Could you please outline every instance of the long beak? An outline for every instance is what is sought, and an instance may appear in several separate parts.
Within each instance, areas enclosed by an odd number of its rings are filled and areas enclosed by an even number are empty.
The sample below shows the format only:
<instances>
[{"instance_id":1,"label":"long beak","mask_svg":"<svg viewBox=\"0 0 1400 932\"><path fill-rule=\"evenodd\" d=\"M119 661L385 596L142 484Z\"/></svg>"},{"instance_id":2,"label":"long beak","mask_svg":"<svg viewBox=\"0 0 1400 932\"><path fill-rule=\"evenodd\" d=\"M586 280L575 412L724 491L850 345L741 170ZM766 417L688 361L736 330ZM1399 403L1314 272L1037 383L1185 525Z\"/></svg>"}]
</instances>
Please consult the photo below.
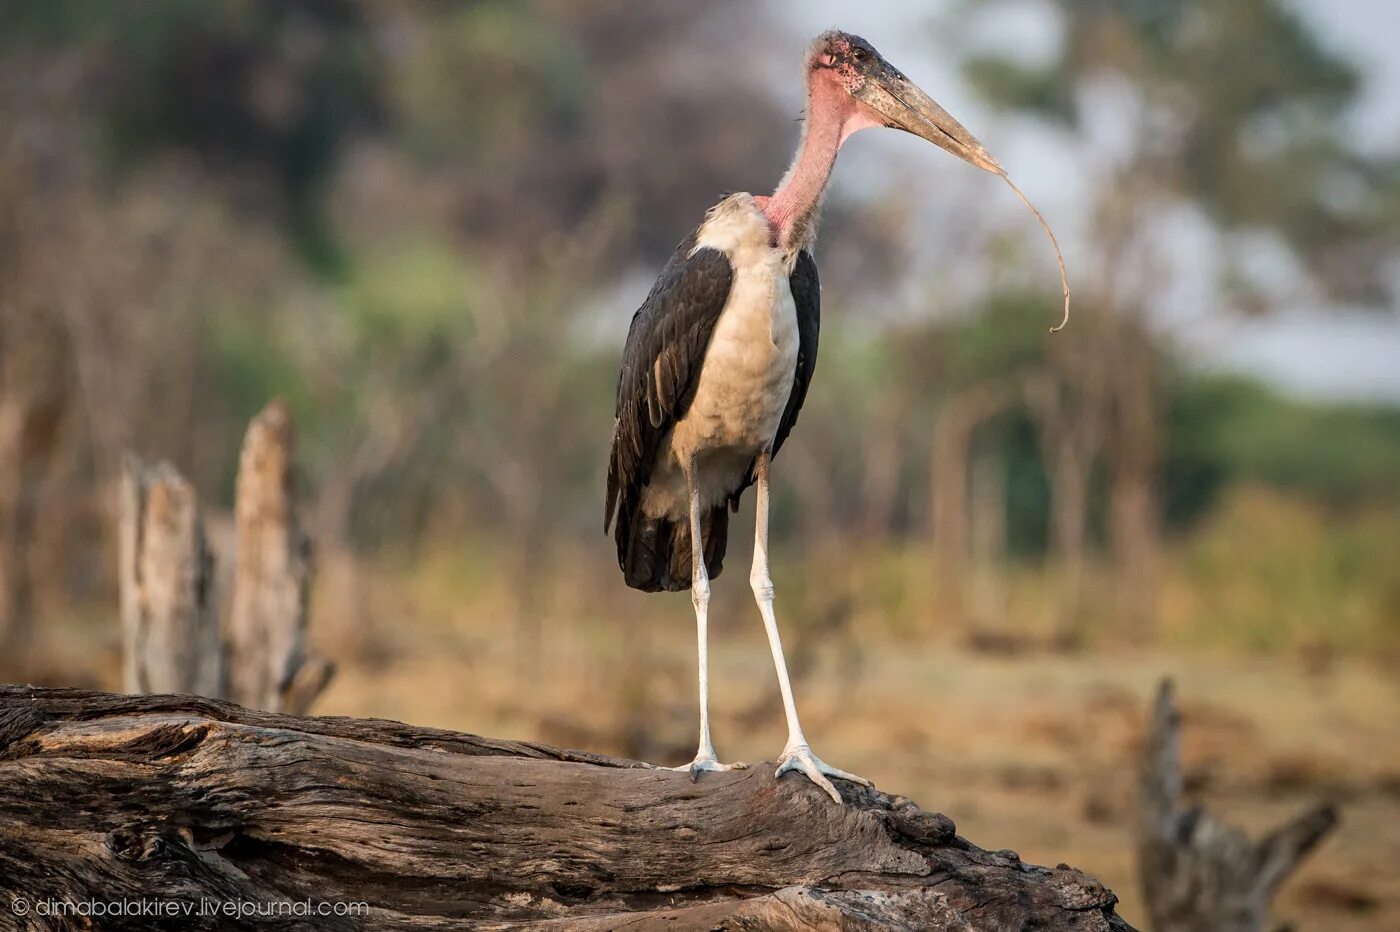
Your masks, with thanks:
<instances>
[{"instance_id":1,"label":"long beak","mask_svg":"<svg viewBox=\"0 0 1400 932\"><path fill-rule=\"evenodd\" d=\"M886 118L888 126L909 132L937 145L971 164L997 175L1005 176L1005 171L975 137L921 89L890 64L882 60L854 96Z\"/></svg>"}]
</instances>

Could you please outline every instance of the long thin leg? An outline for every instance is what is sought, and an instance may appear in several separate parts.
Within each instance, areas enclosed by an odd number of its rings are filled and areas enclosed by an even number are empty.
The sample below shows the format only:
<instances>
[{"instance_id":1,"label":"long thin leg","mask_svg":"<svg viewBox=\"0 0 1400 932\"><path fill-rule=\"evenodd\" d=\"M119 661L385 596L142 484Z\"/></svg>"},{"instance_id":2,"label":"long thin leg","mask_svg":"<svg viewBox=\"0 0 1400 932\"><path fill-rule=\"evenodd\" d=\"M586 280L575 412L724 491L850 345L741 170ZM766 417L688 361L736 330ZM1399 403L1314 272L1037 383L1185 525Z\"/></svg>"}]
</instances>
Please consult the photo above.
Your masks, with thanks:
<instances>
[{"instance_id":1,"label":"long thin leg","mask_svg":"<svg viewBox=\"0 0 1400 932\"><path fill-rule=\"evenodd\" d=\"M685 468L689 503L689 519L692 555L692 575L691 596L697 622L700 728L697 755L691 764L672 769L689 771L694 781L702 771L719 771L742 768L744 764L722 764L718 762L711 739L708 704L708 607L710 596L710 586L704 555L700 500L696 479L696 467L693 458Z\"/></svg>"},{"instance_id":2,"label":"long thin leg","mask_svg":"<svg viewBox=\"0 0 1400 932\"><path fill-rule=\"evenodd\" d=\"M775 775L780 776L788 770L799 770L831 796L838 804L843 800L827 777L832 776L870 786L871 781L827 765L814 755L801 729L774 611L774 588L769 570L768 547L769 479L770 452L766 451L758 457L756 464L756 509L754 555L750 578L750 583L763 620L773 657L788 726L788 739Z\"/></svg>"}]
</instances>

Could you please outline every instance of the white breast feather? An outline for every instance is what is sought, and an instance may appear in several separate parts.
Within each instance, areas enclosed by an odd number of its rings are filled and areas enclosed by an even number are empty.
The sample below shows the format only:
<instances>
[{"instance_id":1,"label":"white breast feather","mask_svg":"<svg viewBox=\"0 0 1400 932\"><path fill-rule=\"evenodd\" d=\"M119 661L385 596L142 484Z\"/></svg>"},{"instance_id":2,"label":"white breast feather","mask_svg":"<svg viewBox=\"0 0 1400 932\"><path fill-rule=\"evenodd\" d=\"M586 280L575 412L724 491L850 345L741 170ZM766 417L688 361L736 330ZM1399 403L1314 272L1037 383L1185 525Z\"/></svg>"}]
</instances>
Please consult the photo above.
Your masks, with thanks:
<instances>
[{"instance_id":1,"label":"white breast feather","mask_svg":"<svg viewBox=\"0 0 1400 932\"><path fill-rule=\"evenodd\" d=\"M710 247L728 255L735 272L728 299L713 332L693 401L685 418L675 426L654 469L642 507L649 514L666 514L675 520L685 515L688 505L682 462L696 455L703 507L713 507L723 502L741 482L753 457L773 440L792 388L799 346L795 303L790 290L788 261L772 244L767 220L748 194L734 194L712 209L698 232L696 248Z\"/></svg>"}]
</instances>

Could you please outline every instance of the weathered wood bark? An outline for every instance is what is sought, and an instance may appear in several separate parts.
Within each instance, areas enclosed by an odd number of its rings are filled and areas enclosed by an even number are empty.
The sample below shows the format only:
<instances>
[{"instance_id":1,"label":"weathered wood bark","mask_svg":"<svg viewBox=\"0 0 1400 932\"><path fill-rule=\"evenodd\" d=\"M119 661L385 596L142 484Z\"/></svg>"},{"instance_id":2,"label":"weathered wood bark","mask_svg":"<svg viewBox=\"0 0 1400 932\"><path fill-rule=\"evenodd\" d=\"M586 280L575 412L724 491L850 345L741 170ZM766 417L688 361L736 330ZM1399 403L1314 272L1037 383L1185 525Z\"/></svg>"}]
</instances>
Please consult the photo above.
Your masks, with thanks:
<instances>
[{"instance_id":1,"label":"weathered wood bark","mask_svg":"<svg viewBox=\"0 0 1400 932\"><path fill-rule=\"evenodd\" d=\"M1159 688L1144 754L1141 788L1139 854L1142 883L1154 932L1258 932L1265 929L1272 897L1302 859L1334 828L1339 818L1335 807L1325 804L1308 810L1256 842L1199 808L1181 809L1182 783L1179 758L1179 714L1174 703L1171 683L1164 681Z\"/></svg>"},{"instance_id":2,"label":"weathered wood bark","mask_svg":"<svg viewBox=\"0 0 1400 932\"><path fill-rule=\"evenodd\" d=\"M310 541L298 524L293 473L295 436L291 415L282 399L274 399L250 424L242 450L236 486L236 550L232 600L226 627L229 697L245 705L276 711L304 712L326 686L333 671L329 662L306 653L307 608L311 565Z\"/></svg>"},{"instance_id":3,"label":"weathered wood bark","mask_svg":"<svg viewBox=\"0 0 1400 932\"><path fill-rule=\"evenodd\" d=\"M214 597L212 558L206 546L195 490L166 462L150 468L130 453L123 462L119 581L123 637L124 689L130 692L176 692L218 697L223 694L223 669L217 609Z\"/></svg>"},{"instance_id":4,"label":"weathered wood bark","mask_svg":"<svg viewBox=\"0 0 1400 932\"><path fill-rule=\"evenodd\" d=\"M951 821L906 800L838 781L847 805L837 807L816 787L794 774L775 781L772 764L690 780L688 776L597 755L371 720L289 717L193 697L112 695L75 690L0 686L0 908L21 895L32 905L50 897L73 901L160 898L166 901L368 903L368 914L360 917L203 919L107 918L100 928L455 929L471 928L690 929L901 928L939 930L1130 930L1114 913L1114 894L1076 869L1029 867L1010 852L984 852L956 835Z\"/></svg>"}]
</instances>

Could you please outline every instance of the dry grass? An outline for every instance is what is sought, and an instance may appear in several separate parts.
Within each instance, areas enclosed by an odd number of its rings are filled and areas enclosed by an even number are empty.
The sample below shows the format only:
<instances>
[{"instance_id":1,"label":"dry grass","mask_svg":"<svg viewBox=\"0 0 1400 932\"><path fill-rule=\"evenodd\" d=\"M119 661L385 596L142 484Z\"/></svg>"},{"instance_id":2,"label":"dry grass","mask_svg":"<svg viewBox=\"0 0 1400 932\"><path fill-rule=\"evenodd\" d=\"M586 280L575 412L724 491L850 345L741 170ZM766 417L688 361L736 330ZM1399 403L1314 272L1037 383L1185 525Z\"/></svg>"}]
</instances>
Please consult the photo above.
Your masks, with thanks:
<instances>
[{"instance_id":1,"label":"dry grass","mask_svg":"<svg viewBox=\"0 0 1400 932\"><path fill-rule=\"evenodd\" d=\"M918 608L930 594L891 567L827 575L821 588L791 565L781 573L778 603L806 731L823 757L954 817L962 833L984 846L1014 848L1034 863L1070 862L1098 876L1120 894L1124 916L1142 922L1133 855L1136 755L1153 686L1163 674L1175 677L1184 708L1184 760L1195 798L1256 833L1305 805L1327 797L1343 803L1343 824L1283 892L1277 919L1338 932L1400 929L1400 882L1374 867L1400 858L1400 686L1381 662L1329 653L1322 659L1294 650L1254 653L1168 638L1170 649L1127 649L1100 638L1083 652L1003 654L972 651ZM420 557L409 567L371 569L333 558L322 560L314 629L319 646L342 665L318 712L373 716L679 763L693 754L695 723L693 623L685 594L649 597L582 578L611 580L606 553L572 562L574 577L540 582L528 598L538 625L519 625L521 595L500 584L489 554L457 550ZM771 663L741 570L716 581L711 666L716 744L725 759L762 760L774 758L786 738ZM116 687L116 623L103 612L48 628L42 681ZM869 582L888 609L871 609L850 593Z\"/></svg>"},{"instance_id":2,"label":"dry grass","mask_svg":"<svg viewBox=\"0 0 1400 932\"><path fill-rule=\"evenodd\" d=\"M1400 855L1400 688L1379 662L1329 655L1324 663L1293 651L1257 655L1208 647L1152 651L1098 646L1091 652L1002 656L969 650L949 634L931 636L922 622L875 621L849 605L827 608L837 622L822 622L823 603L779 590L779 605L806 729L819 754L954 817L964 834L985 846L1014 848L1032 862L1074 862L1118 891L1129 919L1142 917L1133 856L1136 761L1149 696L1159 676L1174 676L1184 704L1184 758L1195 797L1235 823L1259 832L1306 804L1328 797L1344 803L1344 824L1283 892L1278 918L1341 932L1400 928L1400 883L1370 869ZM568 595L569 584L536 598L548 611L536 642L509 623L511 604L504 598L466 598L462 590L479 590L480 571L442 556L366 591L370 629L340 632L329 618L320 627L328 649L357 642L374 660L349 663L322 705L326 713L373 715L679 763L694 753L693 623L685 595L648 597L620 590L609 594L621 617ZM769 655L741 573L718 581L712 625L712 702L717 746L725 759L772 760L786 738ZM925 593L896 592L886 597L913 605Z\"/></svg>"}]
</instances>

